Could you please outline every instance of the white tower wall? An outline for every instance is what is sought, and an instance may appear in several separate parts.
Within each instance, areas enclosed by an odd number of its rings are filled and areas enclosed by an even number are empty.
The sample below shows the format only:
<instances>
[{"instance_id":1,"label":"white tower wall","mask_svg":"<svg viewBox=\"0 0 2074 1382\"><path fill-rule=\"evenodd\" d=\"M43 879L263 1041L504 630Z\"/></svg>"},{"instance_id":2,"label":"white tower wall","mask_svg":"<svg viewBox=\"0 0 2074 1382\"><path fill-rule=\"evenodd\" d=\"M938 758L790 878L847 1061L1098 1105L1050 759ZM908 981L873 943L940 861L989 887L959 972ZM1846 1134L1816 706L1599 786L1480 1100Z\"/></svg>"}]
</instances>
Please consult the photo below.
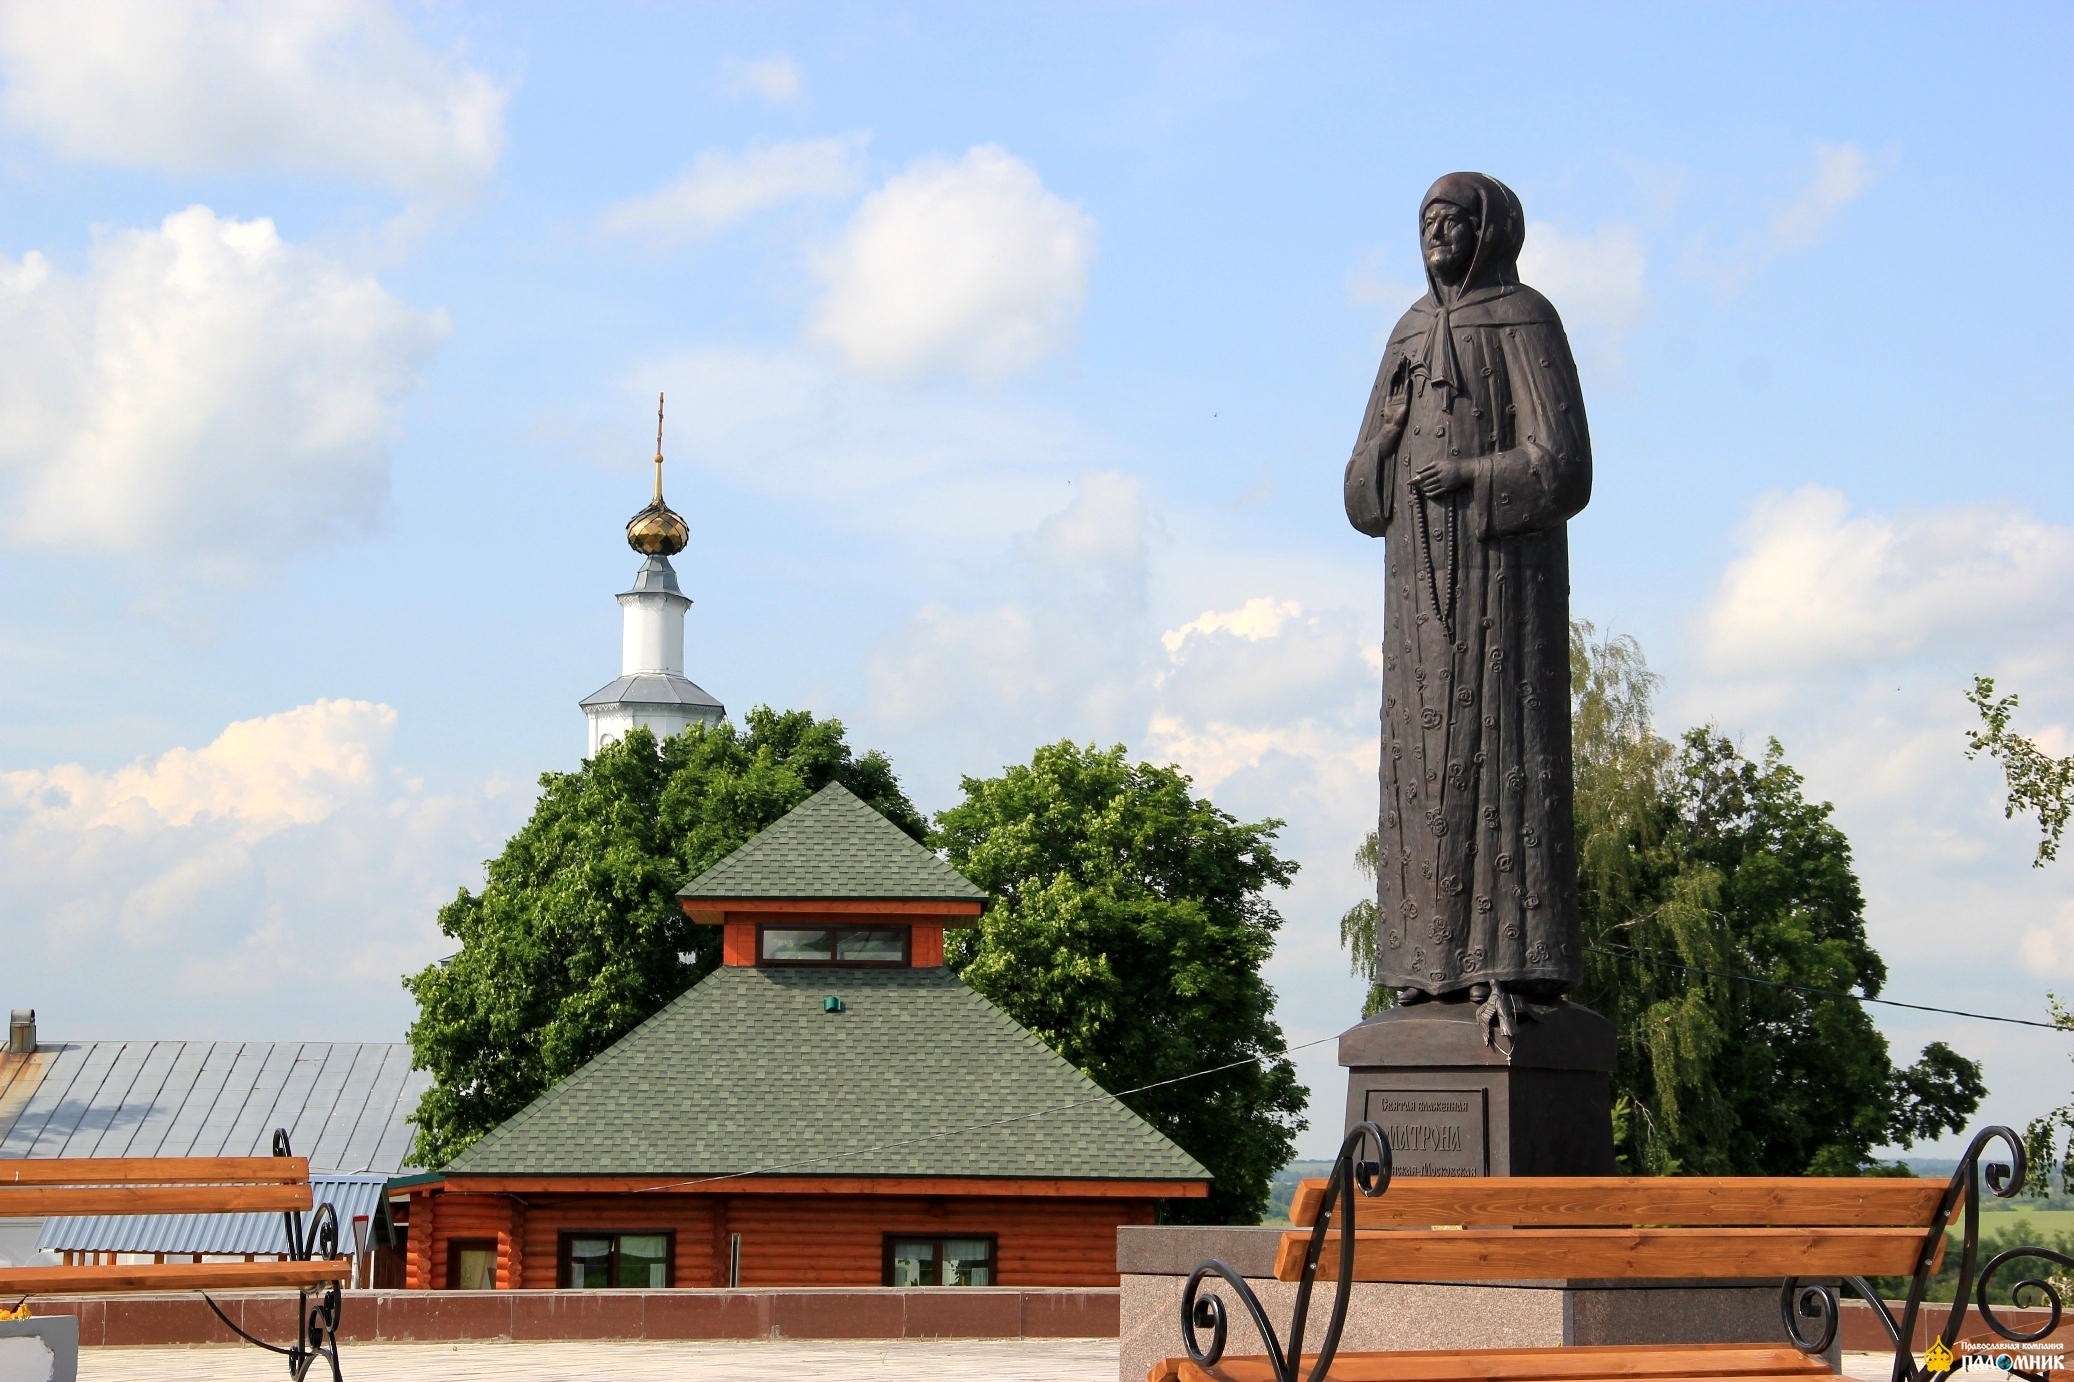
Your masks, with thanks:
<instances>
[{"instance_id":1,"label":"white tower wall","mask_svg":"<svg viewBox=\"0 0 2074 1382\"><path fill-rule=\"evenodd\" d=\"M622 674L658 673L682 676L684 672L684 617L692 602L682 595L663 591L630 591L617 596L623 609Z\"/></svg>"},{"instance_id":2,"label":"white tower wall","mask_svg":"<svg viewBox=\"0 0 2074 1382\"><path fill-rule=\"evenodd\" d=\"M685 616L692 603L677 587L676 576L666 557L651 554L635 577L634 588L617 595L622 609L622 670L619 678L581 702L588 720L589 756L638 727L648 728L661 741L700 723L718 723L725 717L725 706L685 677Z\"/></svg>"}]
</instances>

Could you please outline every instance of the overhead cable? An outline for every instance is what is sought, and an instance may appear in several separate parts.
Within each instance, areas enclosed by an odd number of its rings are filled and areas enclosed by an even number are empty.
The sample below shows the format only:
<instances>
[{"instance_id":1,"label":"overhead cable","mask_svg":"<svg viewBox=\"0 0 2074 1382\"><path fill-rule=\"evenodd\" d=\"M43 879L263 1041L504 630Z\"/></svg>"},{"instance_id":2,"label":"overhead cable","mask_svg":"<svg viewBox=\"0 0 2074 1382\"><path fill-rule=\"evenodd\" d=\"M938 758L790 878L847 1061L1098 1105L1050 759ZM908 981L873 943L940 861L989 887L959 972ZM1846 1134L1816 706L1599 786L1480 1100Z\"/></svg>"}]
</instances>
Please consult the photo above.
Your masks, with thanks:
<instances>
[{"instance_id":1,"label":"overhead cable","mask_svg":"<svg viewBox=\"0 0 2074 1382\"><path fill-rule=\"evenodd\" d=\"M1587 945L1587 950L1614 958L1631 959L1641 963L1728 980L1822 996L1844 998L1863 1003L1874 1003L1918 1011L2059 1031L2066 1030L2054 1023L1902 1002L1843 991L1720 972L1696 966L1657 959L1640 953Z\"/></svg>"}]
</instances>

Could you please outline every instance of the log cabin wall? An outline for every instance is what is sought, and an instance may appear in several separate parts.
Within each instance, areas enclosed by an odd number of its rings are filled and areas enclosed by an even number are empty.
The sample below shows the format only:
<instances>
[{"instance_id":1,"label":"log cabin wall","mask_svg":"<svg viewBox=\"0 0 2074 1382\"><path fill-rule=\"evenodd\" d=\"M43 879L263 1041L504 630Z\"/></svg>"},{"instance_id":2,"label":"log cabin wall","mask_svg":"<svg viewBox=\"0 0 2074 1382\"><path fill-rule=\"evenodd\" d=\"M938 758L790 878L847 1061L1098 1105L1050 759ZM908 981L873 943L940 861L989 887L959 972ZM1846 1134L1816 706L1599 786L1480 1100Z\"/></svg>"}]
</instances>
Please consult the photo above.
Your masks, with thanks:
<instances>
[{"instance_id":1,"label":"log cabin wall","mask_svg":"<svg viewBox=\"0 0 2074 1382\"><path fill-rule=\"evenodd\" d=\"M569 1232L674 1233L673 1284L677 1287L725 1287L727 1283L730 1236L742 1234L741 1287L877 1286L883 1284L885 1235L993 1237L997 1286L1116 1286L1116 1228L1154 1223L1154 1200L1113 1198L735 1194L528 1194L522 1197L449 1191L413 1197L410 1284L415 1289L446 1289L449 1241L495 1238L499 1245L498 1287L551 1290L560 1287L559 1236Z\"/></svg>"},{"instance_id":2,"label":"log cabin wall","mask_svg":"<svg viewBox=\"0 0 2074 1382\"><path fill-rule=\"evenodd\" d=\"M528 1196L524 1242L525 1265L519 1284L526 1289L560 1288L560 1238L563 1233L587 1232L628 1233L659 1232L675 1234L671 1278L675 1287L725 1285L724 1264L720 1281L712 1281L712 1210L705 1196L668 1195Z\"/></svg>"}]
</instances>

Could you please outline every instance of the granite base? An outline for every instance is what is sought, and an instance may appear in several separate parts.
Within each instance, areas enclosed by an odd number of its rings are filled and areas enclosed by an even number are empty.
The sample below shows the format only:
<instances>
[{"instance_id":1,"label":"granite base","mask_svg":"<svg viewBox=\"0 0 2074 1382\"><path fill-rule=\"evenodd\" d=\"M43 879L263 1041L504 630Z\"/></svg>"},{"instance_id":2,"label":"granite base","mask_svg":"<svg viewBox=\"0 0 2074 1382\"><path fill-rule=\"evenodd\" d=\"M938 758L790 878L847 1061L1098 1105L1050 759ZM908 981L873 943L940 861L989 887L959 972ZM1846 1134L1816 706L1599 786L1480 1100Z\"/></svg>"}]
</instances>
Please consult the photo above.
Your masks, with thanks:
<instances>
[{"instance_id":1,"label":"granite base","mask_svg":"<svg viewBox=\"0 0 2074 1382\"><path fill-rule=\"evenodd\" d=\"M1356 1283L1341 1346L1347 1352L1662 1343L1786 1342L1776 1281L1633 1281L1569 1280L1448 1285ZM1221 1258L1248 1280L1277 1331L1286 1334L1297 1286L1271 1279L1274 1254L1285 1228L1126 1227L1119 1230L1119 1376L1122 1382L1141 1382L1156 1360L1181 1355L1180 1298L1187 1275L1206 1257ZM1228 1355L1260 1354L1265 1349L1242 1308L1228 1300ZM1330 1316L1337 1287L1322 1282L1314 1291L1306 1342L1314 1346ZM1831 1349L1832 1370L1840 1365L1840 1351Z\"/></svg>"}]
</instances>

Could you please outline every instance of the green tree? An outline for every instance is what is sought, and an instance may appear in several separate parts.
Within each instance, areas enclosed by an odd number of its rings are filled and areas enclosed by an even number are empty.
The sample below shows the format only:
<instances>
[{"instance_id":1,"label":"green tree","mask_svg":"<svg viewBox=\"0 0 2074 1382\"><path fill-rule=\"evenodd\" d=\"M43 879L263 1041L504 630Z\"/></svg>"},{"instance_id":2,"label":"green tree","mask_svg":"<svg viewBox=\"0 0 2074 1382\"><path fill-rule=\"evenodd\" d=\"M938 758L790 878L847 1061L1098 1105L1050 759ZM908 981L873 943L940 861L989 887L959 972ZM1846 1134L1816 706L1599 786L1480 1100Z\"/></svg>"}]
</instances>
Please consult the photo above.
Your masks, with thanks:
<instances>
[{"instance_id":1,"label":"green tree","mask_svg":"<svg viewBox=\"0 0 2074 1382\"><path fill-rule=\"evenodd\" d=\"M1865 935L1863 896L1830 804L1810 802L1776 739L1755 762L1710 728L1688 730L1675 746L1654 733L1651 703L1658 684L1632 638L1604 638L1581 622L1572 632L1574 758L1577 763L1577 835L1587 966L1576 998L1612 1018L1621 1041L1622 1158L1632 1170L1669 1174L1855 1174L1874 1168L1873 1150L1963 1129L1985 1091L1978 1065L1933 1042L1912 1066L1897 1070L1859 995L1877 997L1887 971Z\"/></svg>"},{"instance_id":2,"label":"green tree","mask_svg":"<svg viewBox=\"0 0 2074 1382\"><path fill-rule=\"evenodd\" d=\"M1062 740L993 779L964 778L962 803L938 815L936 840L953 865L992 896L994 904L976 929L954 933L946 951L950 967L1104 1088L1121 1092L1226 1064L1235 1068L1124 1096L1124 1102L1204 1164L1215 1177L1209 1199L1169 1201L1165 1213L1174 1222L1257 1223L1268 1202L1270 1180L1292 1155L1306 1100L1271 1012L1275 996L1259 975L1282 920L1263 894L1292 880L1297 866L1275 854L1278 819L1245 824L1191 793L1190 779L1174 768L1128 763L1122 745L1103 751Z\"/></svg>"},{"instance_id":3,"label":"green tree","mask_svg":"<svg viewBox=\"0 0 2074 1382\"><path fill-rule=\"evenodd\" d=\"M1613 1021L1621 1049L1615 1080L1616 1149L1625 1170L1649 1174L1855 1174L1876 1168L1873 1150L1962 1129L1986 1090L1977 1064L1934 1042L1909 1068L1895 1069L1885 1041L1853 993L1878 996L1886 968L1865 937L1863 896L1829 803L1810 803L1776 740L1756 762L1710 728L1693 729L1672 744L1653 730L1652 701L1659 683L1632 637L1604 637L1582 622L1572 627L1573 739L1581 917L1586 949L1584 979L1572 997Z\"/></svg>"},{"instance_id":4,"label":"green tree","mask_svg":"<svg viewBox=\"0 0 2074 1382\"><path fill-rule=\"evenodd\" d=\"M647 729L636 729L573 772L544 774L534 815L489 864L481 893L463 890L437 914L441 931L461 943L459 952L404 979L420 1010L408 1034L416 1064L436 1080L415 1113L418 1164L439 1167L683 992L718 964L719 929L691 923L674 896L685 883L831 781L839 781L916 839L927 830L882 753L853 754L839 721L757 707L739 731L732 723L697 726L659 745Z\"/></svg>"},{"instance_id":5,"label":"green tree","mask_svg":"<svg viewBox=\"0 0 2074 1382\"><path fill-rule=\"evenodd\" d=\"M1340 943L1350 956L1352 974L1369 984L1362 1012L1364 1019L1395 1005L1395 991L1378 981L1377 923L1377 902L1372 893L1353 905L1341 917L1339 923ZM1354 864L1365 878L1375 881L1379 854L1379 833L1371 830L1354 853Z\"/></svg>"},{"instance_id":6,"label":"green tree","mask_svg":"<svg viewBox=\"0 0 2074 1382\"><path fill-rule=\"evenodd\" d=\"M2020 703L2016 694L1995 698L1995 680L1977 674L1966 698L1980 714L1984 728L1966 731L1968 759L1986 753L2002 764L2007 788L2005 819L2022 813L2037 817L2042 835L2032 862L2035 869L2056 860L2065 827L2074 808L2074 756L2059 758L2044 752L2033 739L2012 732L2008 725ZM2032 1121L2026 1128L2027 1194L2049 1196L2055 1178L2063 1186L2074 1185L2074 1138L2055 1149L2062 1134L2074 1132L2074 1104L2067 1103ZM2048 992L2048 1013L2056 1028L2074 1033L2074 1014Z\"/></svg>"},{"instance_id":7,"label":"green tree","mask_svg":"<svg viewBox=\"0 0 2074 1382\"><path fill-rule=\"evenodd\" d=\"M2042 833L2032 864L2035 869L2055 860L2070 813L2074 813L2074 756L2059 759L2041 750L2032 739L2009 731L2008 724L2020 702L2015 693L1996 699L1994 679L1977 675L1966 697L1982 717L1985 728L1967 731L1969 760L1985 752L2002 764L2008 791L2005 819L2021 813L2036 816Z\"/></svg>"}]
</instances>

